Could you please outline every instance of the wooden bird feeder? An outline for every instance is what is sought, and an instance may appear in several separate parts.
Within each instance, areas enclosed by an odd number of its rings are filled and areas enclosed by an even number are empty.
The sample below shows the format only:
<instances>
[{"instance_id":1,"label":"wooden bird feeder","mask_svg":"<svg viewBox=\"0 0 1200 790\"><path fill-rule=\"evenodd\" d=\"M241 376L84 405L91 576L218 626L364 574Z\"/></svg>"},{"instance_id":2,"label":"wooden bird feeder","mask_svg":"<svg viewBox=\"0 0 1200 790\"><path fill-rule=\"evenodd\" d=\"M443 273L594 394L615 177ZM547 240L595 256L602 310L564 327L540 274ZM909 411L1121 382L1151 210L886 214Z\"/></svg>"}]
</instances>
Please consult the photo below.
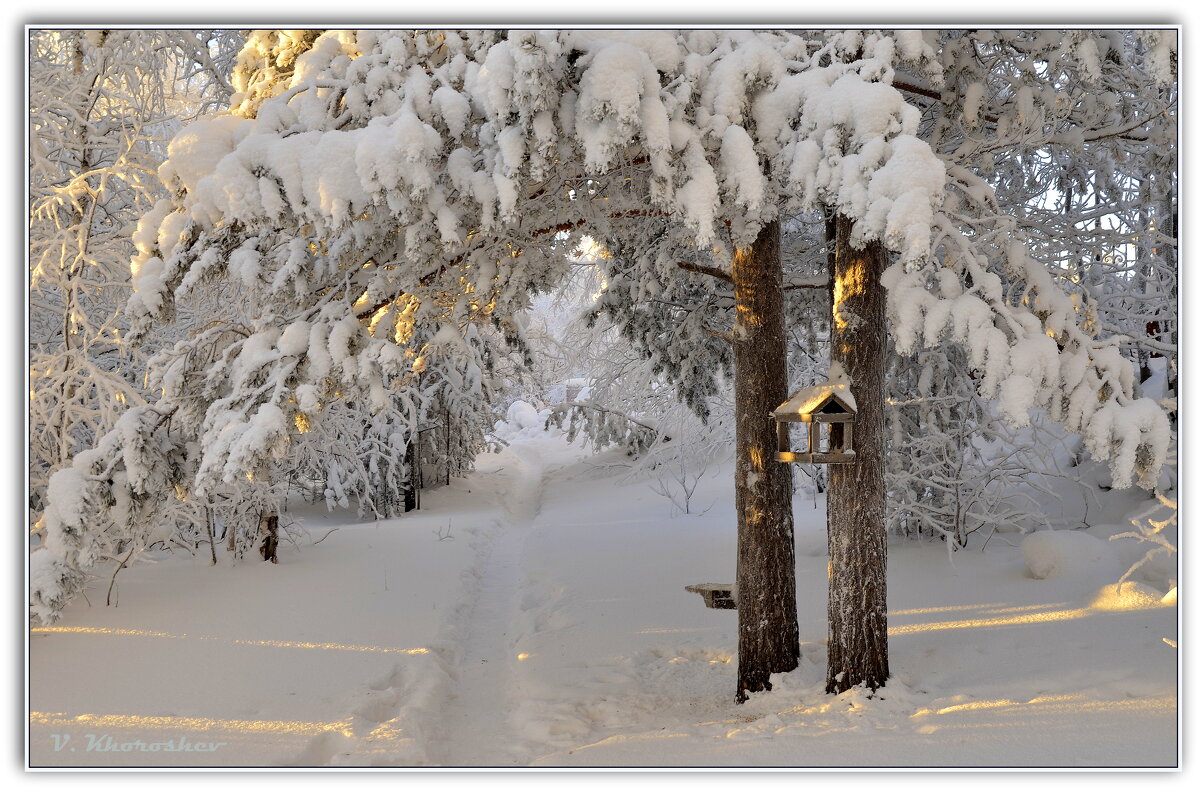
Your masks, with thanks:
<instances>
[{"instance_id":1,"label":"wooden bird feeder","mask_svg":"<svg viewBox=\"0 0 1200 790\"><path fill-rule=\"evenodd\" d=\"M824 382L799 390L771 413L777 423L778 446L776 455L777 461L791 463L852 463L857 460L853 445L853 426L856 415L856 403L847 385ZM788 449L788 424L797 423L808 423L808 445L806 452L793 452ZM825 447L821 440L821 425L828 425L828 443Z\"/></svg>"}]
</instances>

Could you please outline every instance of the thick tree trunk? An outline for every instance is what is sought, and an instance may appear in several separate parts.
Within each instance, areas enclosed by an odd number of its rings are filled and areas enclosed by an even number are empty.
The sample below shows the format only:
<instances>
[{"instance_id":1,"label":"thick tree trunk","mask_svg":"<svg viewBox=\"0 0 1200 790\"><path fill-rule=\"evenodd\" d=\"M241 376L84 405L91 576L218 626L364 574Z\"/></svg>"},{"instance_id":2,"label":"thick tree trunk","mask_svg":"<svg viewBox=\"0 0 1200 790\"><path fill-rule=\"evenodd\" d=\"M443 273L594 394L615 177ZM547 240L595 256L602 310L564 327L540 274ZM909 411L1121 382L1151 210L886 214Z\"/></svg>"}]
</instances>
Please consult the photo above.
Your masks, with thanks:
<instances>
[{"instance_id":1,"label":"thick tree trunk","mask_svg":"<svg viewBox=\"0 0 1200 790\"><path fill-rule=\"evenodd\" d=\"M885 292L880 282L886 256L879 242L857 251L848 245L853 223L844 216L837 217L831 361L840 364L849 381L857 408L854 435L855 464L830 464L827 501L830 569L828 607L829 626L827 692L838 693L860 684L875 689L884 685L889 675L887 640L885 487L883 469L884 425L884 377L886 353Z\"/></svg>"},{"instance_id":2,"label":"thick tree trunk","mask_svg":"<svg viewBox=\"0 0 1200 790\"><path fill-rule=\"evenodd\" d=\"M739 625L737 698L740 703L751 693L770 689L770 674L795 670L800 658L796 606L791 477L788 465L775 461L776 433L771 411L787 399L786 343L784 325L779 222L765 225L751 249L736 251L732 269L736 307L733 341L735 373L736 457L735 494L738 517L737 604Z\"/></svg>"}]
</instances>

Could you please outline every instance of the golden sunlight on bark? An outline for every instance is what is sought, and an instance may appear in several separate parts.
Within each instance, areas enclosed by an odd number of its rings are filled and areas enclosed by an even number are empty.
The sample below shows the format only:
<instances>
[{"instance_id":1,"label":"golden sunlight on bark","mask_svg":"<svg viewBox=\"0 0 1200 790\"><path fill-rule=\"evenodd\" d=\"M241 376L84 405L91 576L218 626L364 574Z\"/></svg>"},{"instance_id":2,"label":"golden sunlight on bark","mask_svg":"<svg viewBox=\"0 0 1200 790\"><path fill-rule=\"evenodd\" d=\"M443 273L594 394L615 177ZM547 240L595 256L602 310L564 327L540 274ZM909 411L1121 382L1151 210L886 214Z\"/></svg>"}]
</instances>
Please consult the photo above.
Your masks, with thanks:
<instances>
[{"instance_id":1,"label":"golden sunlight on bark","mask_svg":"<svg viewBox=\"0 0 1200 790\"><path fill-rule=\"evenodd\" d=\"M850 317L845 310L846 301L865 294L867 286L865 260L862 256L852 259L847 268L840 270L834 280L833 291L833 315L836 329L845 330L849 328Z\"/></svg>"},{"instance_id":2,"label":"golden sunlight on bark","mask_svg":"<svg viewBox=\"0 0 1200 790\"><path fill-rule=\"evenodd\" d=\"M735 334L741 334L740 339L746 339L748 335L744 334L746 330L763 326L763 314L754 307L758 302L759 284L752 278L742 278L737 282L742 298L737 300L735 305L736 319L734 324ZM736 249L733 259L733 271L744 271L755 265L752 249Z\"/></svg>"}]
</instances>

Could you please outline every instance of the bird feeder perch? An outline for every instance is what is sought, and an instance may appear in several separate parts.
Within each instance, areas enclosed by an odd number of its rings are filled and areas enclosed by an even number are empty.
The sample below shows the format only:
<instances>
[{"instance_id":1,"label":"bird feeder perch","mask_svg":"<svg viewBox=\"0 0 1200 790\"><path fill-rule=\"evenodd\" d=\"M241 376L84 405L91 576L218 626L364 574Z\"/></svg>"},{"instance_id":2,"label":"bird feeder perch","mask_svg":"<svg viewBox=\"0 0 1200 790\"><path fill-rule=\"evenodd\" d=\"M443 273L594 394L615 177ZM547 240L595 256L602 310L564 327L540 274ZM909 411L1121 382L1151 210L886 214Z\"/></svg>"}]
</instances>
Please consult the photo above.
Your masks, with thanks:
<instances>
[{"instance_id":1,"label":"bird feeder perch","mask_svg":"<svg viewBox=\"0 0 1200 790\"><path fill-rule=\"evenodd\" d=\"M771 413L777 424L778 445L776 460L788 463L852 463L857 460L853 445L853 426L856 416L856 404L847 384L823 382L798 391ZM788 424L797 423L808 423L808 445L806 452L793 452L788 449ZM822 424L829 425L827 446L821 442Z\"/></svg>"}]
</instances>

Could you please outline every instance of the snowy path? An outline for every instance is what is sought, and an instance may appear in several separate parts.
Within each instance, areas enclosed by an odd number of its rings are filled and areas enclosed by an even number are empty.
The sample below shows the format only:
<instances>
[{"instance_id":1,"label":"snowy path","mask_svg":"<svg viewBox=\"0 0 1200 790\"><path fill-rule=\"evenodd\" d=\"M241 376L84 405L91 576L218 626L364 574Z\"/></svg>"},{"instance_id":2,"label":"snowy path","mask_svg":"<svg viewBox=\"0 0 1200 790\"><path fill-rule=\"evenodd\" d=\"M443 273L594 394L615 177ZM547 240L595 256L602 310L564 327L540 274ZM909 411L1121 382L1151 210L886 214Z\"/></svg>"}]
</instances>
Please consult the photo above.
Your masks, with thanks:
<instances>
[{"instance_id":1,"label":"snowy path","mask_svg":"<svg viewBox=\"0 0 1200 790\"><path fill-rule=\"evenodd\" d=\"M319 733L289 764L300 766L427 765L456 766L511 766L527 764L531 756L518 753L510 714L517 701L511 689L514 664L520 659L513 643L519 634L519 599L525 586L524 550L541 506L546 474L542 453L535 446L518 443L498 456L482 456L472 485L478 498L489 506L472 525L453 530L449 520L437 530L440 544L457 535L471 560L459 575L461 586L440 606L446 614L422 659L398 664L348 697L351 703L342 732Z\"/></svg>"},{"instance_id":2,"label":"snowy path","mask_svg":"<svg viewBox=\"0 0 1200 790\"><path fill-rule=\"evenodd\" d=\"M471 766L513 766L524 762L514 752L513 729L508 717L512 709L511 676L519 655L514 648L517 606L524 576L522 561L526 543L538 513L545 481L543 465L535 452L527 446L515 445L505 456L516 467L511 475L504 507L509 517L499 522L476 570L479 581L472 602L466 608L458 633L457 657L452 672L456 689L443 715L445 738L428 751L437 764Z\"/></svg>"}]
</instances>

